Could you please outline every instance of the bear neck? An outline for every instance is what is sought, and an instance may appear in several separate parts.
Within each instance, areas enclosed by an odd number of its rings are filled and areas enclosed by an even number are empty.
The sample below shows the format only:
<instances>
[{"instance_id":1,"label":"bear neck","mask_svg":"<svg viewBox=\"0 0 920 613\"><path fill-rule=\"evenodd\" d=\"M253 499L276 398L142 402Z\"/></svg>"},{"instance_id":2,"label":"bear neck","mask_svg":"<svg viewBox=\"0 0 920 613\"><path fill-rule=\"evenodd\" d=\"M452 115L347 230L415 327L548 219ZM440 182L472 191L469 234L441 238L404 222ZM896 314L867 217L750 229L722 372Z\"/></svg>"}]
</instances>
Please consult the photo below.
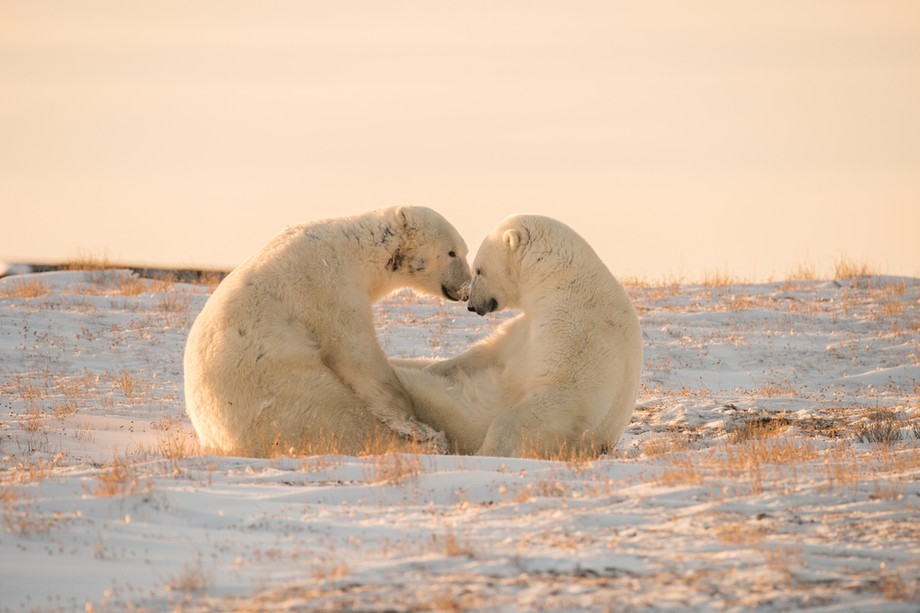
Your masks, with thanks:
<instances>
[{"instance_id":1,"label":"bear neck","mask_svg":"<svg viewBox=\"0 0 920 613\"><path fill-rule=\"evenodd\" d=\"M395 222L378 225L370 229L372 240L359 246L359 252L358 257L367 264L366 289L371 299L375 301L407 285L403 264L408 255L408 238L400 234Z\"/></svg>"},{"instance_id":2,"label":"bear neck","mask_svg":"<svg viewBox=\"0 0 920 613\"><path fill-rule=\"evenodd\" d=\"M603 286L600 281L590 269L582 266L571 266L564 269L538 268L532 270L527 280L519 285L527 289L521 292L519 310L535 316L545 313L555 312L561 309L568 311L577 310L579 305L590 300Z\"/></svg>"}]
</instances>

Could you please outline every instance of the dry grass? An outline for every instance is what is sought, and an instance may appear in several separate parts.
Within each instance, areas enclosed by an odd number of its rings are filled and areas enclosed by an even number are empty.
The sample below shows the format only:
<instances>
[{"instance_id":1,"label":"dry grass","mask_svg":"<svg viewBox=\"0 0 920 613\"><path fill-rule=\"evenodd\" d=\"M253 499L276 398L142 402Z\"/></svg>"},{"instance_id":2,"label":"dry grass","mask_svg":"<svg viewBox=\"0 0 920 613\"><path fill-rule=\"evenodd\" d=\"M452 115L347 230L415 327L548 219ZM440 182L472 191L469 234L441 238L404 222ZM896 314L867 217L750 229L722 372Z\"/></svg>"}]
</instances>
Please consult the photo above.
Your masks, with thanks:
<instances>
[{"instance_id":1,"label":"dry grass","mask_svg":"<svg viewBox=\"0 0 920 613\"><path fill-rule=\"evenodd\" d=\"M67 400L60 402L55 402L53 406L53 413L55 418L62 419L75 415L77 410L75 403L71 400Z\"/></svg>"},{"instance_id":2,"label":"dry grass","mask_svg":"<svg viewBox=\"0 0 920 613\"><path fill-rule=\"evenodd\" d=\"M391 453L381 455L369 456L365 465L365 472L368 482L381 484L398 485L408 481L417 481L422 472L422 456L414 454Z\"/></svg>"},{"instance_id":3,"label":"dry grass","mask_svg":"<svg viewBox=\"0 0 920 613\"><path fill-rule=\"evenodd\" d=\"M79 375L57 377L55 381L56 386L56 390L66 398L75 398L82 399L93 398L93 395L100 381L100 376L89 372L87 368Z\"/></svg>"},{"instance_id":4,"label":"dry grass","mask_svg":"<svg viewBox=\"0 0 920 613\"><path fill-rule=\"evenodd\" d=\"M0 297L9 298L17 298L27 300L43 297L49 294L49 290L43 282L36 278L28 281L22 280L17 280L13 285L13 287L0 291Z\"/></svg>"},{"instance_id":5,"label":"dry grass","mask_svg":"<svg viewBox=\"0 0 920 613\"><path fill-rule=\"evenodd\" d=\"M878 274L876 269L865 260L859 261L843 254L834 263L834 280L849 280L874 276Z\"/></svg>"},{"instance_id":6,"label":"dry grass","mask_svg":"<svg viewBox=\"0 0 920 613\"><path fill-rule=\"evenodd\" d=\"M171 462L173 474L178 474L183 472L181 463L189 458L201 455L202 451L197 436L194 432L185 430L182 426L157 433L157 441L156 454L161 457Z\"/></svg>"},{"instance_id":7,"label":"dry grass","mask_svg":"<svg viewBox=\"0 0 920 613\"><path fill-rule=\"evenodd\" d=\"M106 254L95 254L87 252L80 252L65 262L62 267L64 270L75 271L100 271L113 269L119 266Z\"/></svg>"},{"instance_id":8,"label":"dry grass","mask_svg":"<svg viewBox=\"0 0 920 613\"><path fill-rule=\"evenodd\" d=\"M858 484L865 479L866 474L862 463L851 458L837 459L829 457L825 459L825 475L829 489L834 489L855 490Z\"/></svg>"},{"instance_id":9,"label":"dry grass","mask_svg":"<svg viewBox=\"0 0 920 613\"><path fill-rule=\"evenodd\" d=\"M739 283L738 279L723 271L714 271L706 269L703 274L701 284L704 288L711 289L723 288Z\"/></svg>"},{"instance_id":10,"label":"dry grass","mask_svg":"<svg viewBox=\"0 0 920 613\"><path fill-rule=\"evenodd\" d=\"M27 433L47 432L47 422L46 417L43 411L36 406L17 416L17 420L22 430Z\"/></svg>"},{"instance_id":11,"label":"dry grass","mask_svg":"<svg viewBox=\"0 0 920 613\"><path fill-rule=\"evenodd\" d=\"M905 418L898 412L893 410L875 409L868 412L864 419L856 424L854 435L859 442L874 443L890 446L902 440L902 428L906 427Z\"/></svg>"},{"instance_id":12,"label":"dry grass","mask_svg":"<svg viewBox=\"0 0 920 613\"><path fill-rule=\"evenodd\" d=\"M705 482L706 477L702 463L695 456L684 454L678 454L668 459L668 465L663 471L654 477L655 481L660 485L667 487L694 485L699 485Z\"/></svg>"},{"instance_id":13,"label":"dry grass","mask_svg":"<svg viewBox=\"0 0 920 613\"><path fill-rule=\"evenodd\" d=\"M831 491L842 489L853 494L860 490L871 500L898 500L904 497L907 484L911 483L920 467L920 446L891 435L891 431L900 431L885 423L893 419L889 411L875 417L873 423L883 423L873 441L877 446L869 453L855 454L851 439L840 439L830 448L822 449L813 438L799 435L790 421L780 415L771 419L760 417L744 421L728 432L724 443L708 453L686 454L677 444L673 452L669 450L674 440L666 436L653 439L647 444L646 455L659 456L666 461L664 470L652 479L658 484L667 487L699 485L709 483L723 488L726 483L732 484L729 489L738 495L759 494L770 484L785 487L796 480L798 469L823 458L824 487ZM736 486L746 484L749 488L738 490Z\"/></svg>"},{"instance_id":14,"label":"dry grass","mask_svg":"<svg viewBox=\"0 0 920 613\"><path fill-rule=\"evenodd\" d=\"M120 296L130 297L139 296L148 293L148 284L143 280L133 276L126 279L116 286L115 290Z\"/></svg>"},{"instance_id":15,"label":"dry grass","mask_svg":"<svg viewBox=\"0 0 920 613\"><path fill-rule=\"evenodd\" d=\"M735 547L760 545L765 539L766 531L764 527L759 525L753 525L750 521L743 518L738 518L728 514L717 514L713 523L717 539L723 544Z\"/></svg>"},{"instance_id":16,"label":"dry grass","mask_svg":"<svg viewBox=\"0 0 920 613\"><path fill-rule=\"evenodd\" d=\"M453 557L466 557L471 558L475 557L475 551L468 538L458 538L455 532L452 528L448 528L443 536L439 537L435 535L434 540L435 550L442 548L444 553L448 556Z\"/></svg>"},{"instance_id":17,"label":"dry grass","mask_svg":"<svg viewBox=\"0 0 920 613\"><path fill-rule=\"evenodd\" d=\"M517 457L567 463L574 466L583 466L610 452L603 443L586 435L574 443L565 439L557 438L546 440L539 438L540 432L533 433L522 432L516 451Z\"/></svg>"},{"instance_id":18,"label":"dry grass","mask_svg":"<svg viewBox=\"0 0 920 613\"><path fill-rule=\"evenodd\" d=\"M722 297L718 305L718 310L723 311L737 312L748 310L755 308L768 308L773 306L769 304L770 300L762 297L757 297L738 292Z\"/></svg>"},{"instance_id":19,"label":"dry grass","mask_svg":"<svg viewBox=\"0 0 920 613\"><path fill-rule=\"evenodd\" d=\"M51 477L56 468L65 464L65 457L62 453L47 459L41 456L28 458L28 460L8 463L6 457L0 467L0 483L4 486L16 484L22 484L37 483Z\"/></svg>"},{"instance_id":20,"label":"dry grass","mask_svg":"<svg viewBox=\"0 0 920 613\"><path fill-rule=\"evenodd\" d=\"M151 386L149 382L142 379L128 369L124 369L112 376L113 386L121 392L127 401L132 402L136 401L149 393Z\"/></svg>"},{"instance_id":21,"label":"dry grass","mask_svg":"<svg viewBox=\"0 0 920 613\"><path fill-rule=\"evenodd\" d=\"M646 441L642 448L642 454L651 457L658 457L666 455L688 451L690 448L690 437L686 432L682 431L674 430L658 436L653 437Z\"/></svg>"},{"instance_id":22,"label":"dry grass","mask_svg":"<svg viewBox=\"0 0 920 613\"><path fill-rule=\"evenodd\" d=\"M732 424L727 430L727 443L734 445L738 445L760 440L773 439L784 434L788 429L790 422L784 414L771 415L767 414L750 416Z\"/></svg>"},{"instance_id":23,"label":"dry grass","mask_svg":"<svg viewBox=\"0 0 920 613\"><path fill-rule=\"evenodd\" d=\"M13 394L27 401L44 399L51 395L53 384L50 372L47 368L40 373L16 373L11 376L11 381L7 381L0 385L0 391L5 394Z\"/></svg>"},{"instance_id":24,"label":"dry grass","mask_svg":"<svg viewBox=\"0 0 920 613\"><path fill-rule=\"evenodd\" d=\"M148 479L142 485L140 476L134 464L128 456L120 457L116 455L110 463L102 469L97 478L97 482L94 487L87 487L88 494L98 497L130 496L142 491L146 491L152 488L152 483Z\"/></svg>"},{"instance_id":25,"label":"dry grass","mask_svg":"<svg viewBox=\"0 0 920 613\"><path fill-rule=\"evenodd\" d=\"M652 281L636 277L626 277L618 280L628 290L630 294L634 293L639 294L641 298L647 301L652 301L659 300L665 297L671 297L679 295L685 282L683 278L679 277L665 277L657 281Z\"/></svg>"},{"instance_id":26,"label":"dry grass","mask_svg":"<svg viewBox=\"0 0 920 613\"><path fill-rule=\"evenodd\" d=\"M179 592L185 594L192 594L204 592L214 584L215 578L214 570L205 568L203 557L199 551L195 563L183 565L183 569L178 574L167 579L164 586L167 592Z\"/></svg>"},{"instance_id":27,"label":"dry grass","mask_svg":"<svg viewBox=\"0 0 920 613\"><path fill-rule=\"evenodd\" d=\"M181 328L188 327L192 322L192 318L190 314L191 300L191 295L186 291L179 291L174 288L160 291L157 294L156 305L156 312L162 320L165 326L169 328Z\"/></svg>"},{"instance_id":28,"label":"dry grass","mask_svg":"<svg viewBox=\"0 0 920 613\"><path fill-rule=\"evenodd\" d=\"M776 470L777 467L794 467L811 461L819 457L819 451L811 440L768 428L764 428L761 434L755 435L741 443L726 446L724 455L715 463L717 471L748 479L755 494L762 491L766 467L773 467L772 475L779 481L785 476L784 470Z\"/></svg>"},{"instance_id":29,"label":"dry grass","mask_svg":"<svg viewBox=\"0 0 920 613\"><path fill-rule=\"evenodd\" d=\"M759 385L752 389L747 391L749 395L757 397L773 398L782 397L795 397L797 394L797 388L785 378L778 378L765 381Z\"/></svg>"},{"instance_id":30,"label":"dry grass","mask_svg":"<svg viewBox=\"0 0 920 613\"><path fill-rule=\"evenodd\" d=\"M824 469L828 489L844 489L855 494L864 483L868 488L868 498L872 500L898 500L903 498L906 486L916 480L916 473L920 468L920 446L910 443L903 443L892 445L881 445L867 453L856 453L849 441L843 441L824 454Z\"/></svg>"},{"instance_id":31,"label":"dry grass","mask_svg":"<svg viewBox=\"0 0 920 613\"><path fill-rule=\"evenodd\" d=\"M797 434L786 419L780 416L775 418L751 420L745 425L733 431L726 449L726 466L730 468L744 468L765 464L787 464L810 461L818 457L819 452L811 439Z\"/></svg>"},{"instance_id":32,"label":"dry grass","mask_svg":"<svg viewBox=\"0 0 920 613\"><path fill-rule=\"evenodd\" d=\"M920 582L915 577L913 581L906 580L901 576L894 573L883 572L879 582L879 589L885 599L891 601L916 603L920 602Z\"/></svg>"},{"instance_id":33,"label":"dry grass","mask_svg":"<svg viewBox=\"0 0 920 613\"><path fill-rule=\"evenodd\" d=\"M797 435L783 416L770 417L758 417L740 422L728 432L724 443L707 453L690 454L679 451L673 453L667 452L668 438L661 439L650 449L654 453L662 452L661 456L667 463L664 471L655 477L656 483L667 486L699 485L708 482L729 482L735 485L746 484L751 488L744 493L758 494L763 491L765 478L780 481L789 473L794 474L796 466L812 461L819 457L821 452L811 439Z\"/></svg>"},{"instance_id":34,"label":"dry grass","mask_svg":"<svg viewBox=\"0 0 920 613\"><path fill-rule=\"evenodd\" d=\"M806 261L795 266L786 274L785 279L788 282L792 283L804 281L815 281L818 277L815 266L811 263Z\"/></svg>"},{"instance_id":35,"label":"dry grass","mask_svg":"<svg viewBox=\"0 0 920 613\"><path fill-rule=\"evenodd\" d=\"M30 500L20 491L10 486L1 486L0 491L0 508L2 512L3 527L6 533L22 537L42 536L47 534L56 526L63 521L62 513L41 513L33 507Z\"/></svg>"}]
</instances>

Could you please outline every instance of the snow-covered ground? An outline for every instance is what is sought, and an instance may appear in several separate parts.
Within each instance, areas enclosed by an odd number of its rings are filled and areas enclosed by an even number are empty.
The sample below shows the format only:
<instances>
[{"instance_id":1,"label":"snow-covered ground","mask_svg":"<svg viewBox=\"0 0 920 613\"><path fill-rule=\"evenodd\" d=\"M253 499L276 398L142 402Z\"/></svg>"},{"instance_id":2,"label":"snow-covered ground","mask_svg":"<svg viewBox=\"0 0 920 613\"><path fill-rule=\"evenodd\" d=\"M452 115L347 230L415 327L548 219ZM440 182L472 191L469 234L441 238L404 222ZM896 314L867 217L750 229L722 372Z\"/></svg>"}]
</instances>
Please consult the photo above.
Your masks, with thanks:
<instances>
[{"instance_id":1,"label":"snow-covered ground","mask_svg":"<svg viewBox=\"0 0 920 613\"><path fill-rule=\"evenodd\" d=\"M629 285L645 334L645 369L638 409L616 452L604 458L572 462L419 455L285 457L261 460L200 456L183 409L181 363L187 329L212 288L137 278L123 271L22 274L0 279L0 610L120 611L124 610L615 611L658 609L918 611L920 602L920 279L878 278L760 284ZM458 305L398 292L377 307L379 338L391 356L448 356L489 332L504 316L477 317Z\"/></svg>"}]
</instances>

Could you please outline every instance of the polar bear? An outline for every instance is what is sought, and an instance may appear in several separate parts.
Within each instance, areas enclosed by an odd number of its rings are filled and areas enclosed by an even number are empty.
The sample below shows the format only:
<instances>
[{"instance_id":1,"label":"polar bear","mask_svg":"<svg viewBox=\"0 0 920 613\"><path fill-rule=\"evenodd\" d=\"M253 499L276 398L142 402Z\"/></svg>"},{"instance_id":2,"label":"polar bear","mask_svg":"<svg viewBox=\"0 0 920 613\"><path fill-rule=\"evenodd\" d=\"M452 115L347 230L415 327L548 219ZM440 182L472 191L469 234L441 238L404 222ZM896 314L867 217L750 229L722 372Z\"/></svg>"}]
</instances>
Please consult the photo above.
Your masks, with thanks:
<instances>
[{"instance_id":1,"label":"polar bear","mask_svg":"<svg viewBox=\"0 0 920 613\"><path fill-rule=\"evenodd\" d=\"M360 453L370 441L399 443L401 436L435 444L444 437L415 419L411 399L391 368L375 334L372 303L401 286L455 300L466 299L470 278L466 244L452 225L437 212L423 206L386 208L351 217L321 221L287 229L232 272L215 289L191 327L184 355L184 381L187 412L205 450L226 455L268 456L274 453L321 448L349 454Z\"/></svg>"},{"instance_id":2,"label":"polar bear","mask_svg":"<svg viewBox=\"0 0 920 613\"><path fill-rule=\"evenodd\" d=\"M494 456L560 457L599 453L613 448L633 413L639 387L643 353L639 320L627 294L586 241L564 223L543 216L517 215L505 219L484 241L475 258L468 308L481 315L507 308L521 312L493 334L452 359L434 362L394 361L398 375L412 396L418 419L445 433L455 452Z\"/></svg>"}]
</instances>

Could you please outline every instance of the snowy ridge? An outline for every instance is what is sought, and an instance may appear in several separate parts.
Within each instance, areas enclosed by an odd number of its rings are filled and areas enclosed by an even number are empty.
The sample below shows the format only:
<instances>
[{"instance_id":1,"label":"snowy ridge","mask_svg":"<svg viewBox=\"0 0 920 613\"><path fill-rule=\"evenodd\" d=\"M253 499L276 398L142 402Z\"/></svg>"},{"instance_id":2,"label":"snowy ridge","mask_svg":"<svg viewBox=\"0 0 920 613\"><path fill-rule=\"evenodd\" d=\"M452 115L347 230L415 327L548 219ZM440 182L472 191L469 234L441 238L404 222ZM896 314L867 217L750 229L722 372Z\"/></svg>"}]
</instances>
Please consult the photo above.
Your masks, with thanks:
<instances>
[{"instance_id":1,"label":"snowy ridge","mask_svg":"<svg viewBox=\"0 0 920 613\"><path fill-rule=\"evenodd\" d=\"M645 369L639 406L615 454L572 462L402 454L247 459L200 456L183 410L181 360L186 333L211 287L140 278L130 271L36 273L0 278L0 611L244 610L480 611L783 610L787 609L917 611L920 597L920 279L884 278L739 285L628 286L645 334ZM505 315L479 317L458 306L400 291L376 307L379 338L389 355L448 356L488 333Z\"/></svg>"}]
</instances>

